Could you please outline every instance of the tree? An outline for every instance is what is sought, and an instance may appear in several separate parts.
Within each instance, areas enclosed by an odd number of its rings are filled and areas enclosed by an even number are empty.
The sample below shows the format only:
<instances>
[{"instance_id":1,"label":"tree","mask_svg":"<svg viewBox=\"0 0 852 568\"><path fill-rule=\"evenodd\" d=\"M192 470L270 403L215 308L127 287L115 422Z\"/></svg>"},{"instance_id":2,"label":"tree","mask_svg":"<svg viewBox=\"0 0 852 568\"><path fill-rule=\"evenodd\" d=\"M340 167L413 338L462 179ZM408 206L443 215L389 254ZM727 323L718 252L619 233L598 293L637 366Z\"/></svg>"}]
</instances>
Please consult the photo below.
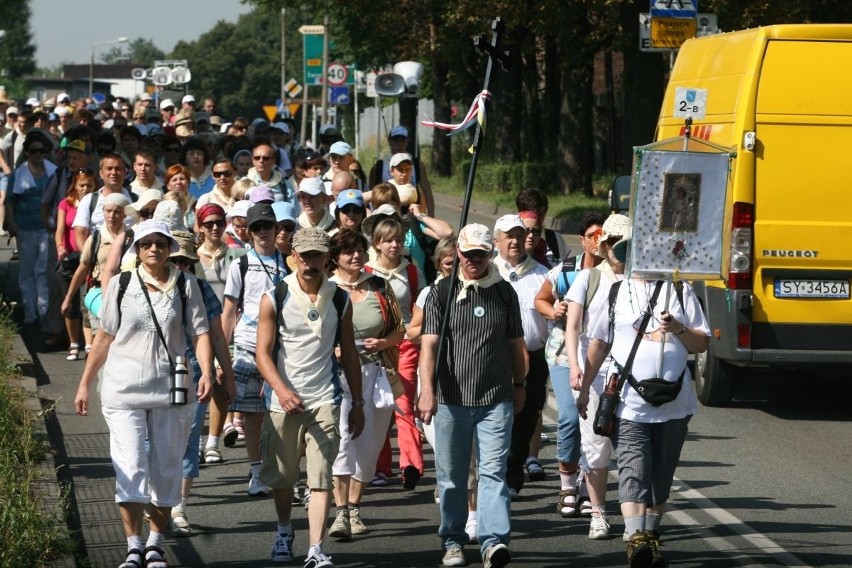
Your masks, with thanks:
<instances>
[{"instance_id":1,"label":"tree","mask_svg":"<svg viewBox=\"0 0 852 568\"><path fill-rule=\"evenodd\" d=\"M160 60L165 59L165 53L154 44L152 40L139 37L129 43L125 49L120 46L114 46L106 52L100 55L101 62L107 64L116 63L123 58L127 58L130 63L136 63L148 67L152 66L155 60Z\"/></svg>"},{"instance_id":2,"label":"tree","mask_svg":"<svg viewBox=\"0 0 852 568\"><path fill-rule=\"evenodd\" d=\"M5 32L0 39L0 79L5 85L12 96L25 96L25 86L19 81L36 70L35 58L35 46L32 42L32 35L30 29L30 12L29 0L4 0L0 5L0 28Z\"/></svg>"}]
</instances>

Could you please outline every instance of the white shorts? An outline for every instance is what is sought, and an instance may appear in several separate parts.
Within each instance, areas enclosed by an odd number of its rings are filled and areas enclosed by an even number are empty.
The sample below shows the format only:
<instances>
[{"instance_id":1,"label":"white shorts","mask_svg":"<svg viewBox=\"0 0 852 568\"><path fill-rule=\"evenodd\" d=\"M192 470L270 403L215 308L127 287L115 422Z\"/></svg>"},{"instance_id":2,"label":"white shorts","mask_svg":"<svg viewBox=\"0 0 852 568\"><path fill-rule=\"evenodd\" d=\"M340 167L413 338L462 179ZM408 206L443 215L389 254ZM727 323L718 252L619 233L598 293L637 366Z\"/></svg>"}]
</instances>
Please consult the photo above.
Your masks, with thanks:
<instances>
[{"instance_id":1,"label":"white shorts","mask_svg":"<svg viewBox=\"0 0 852 568\"><path fill-rule=\"evenodd\" d=\"M194 404L173 405L148 409L118 409L103 405L102 413L110 431L110 454L116 477L116 503L150 503L158 507L172 507L181 503L182 462L192 423L195 408Z\"/></svg>"},{"instance_id":2,"label":"white shorts","mask_svg":"<svg viewBox=\"0 0 852 568\"><path fill-rule=\"evenodd\" d=\"M609 437L597 435L593 430L594 419L599 403L599 394L595 388L589 388L589 399L586 419L580 418L581 448L584 460L589 469L609 469L613 452L612 443ZM580 391L572 390L575 402Z\"/></svg>"}]
</instances>

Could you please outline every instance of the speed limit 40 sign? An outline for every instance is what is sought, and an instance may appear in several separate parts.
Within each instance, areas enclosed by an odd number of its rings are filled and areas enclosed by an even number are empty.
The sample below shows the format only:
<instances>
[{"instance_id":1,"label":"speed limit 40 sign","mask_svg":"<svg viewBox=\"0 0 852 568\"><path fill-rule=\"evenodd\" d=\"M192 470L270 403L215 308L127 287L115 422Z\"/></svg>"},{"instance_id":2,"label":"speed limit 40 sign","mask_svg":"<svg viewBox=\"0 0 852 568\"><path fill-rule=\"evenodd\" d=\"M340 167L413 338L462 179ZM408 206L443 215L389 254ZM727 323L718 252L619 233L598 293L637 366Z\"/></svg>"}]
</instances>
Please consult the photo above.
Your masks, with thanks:
<instances>
[{"instance_id":1,"label":"speed limit 40 sign","mask_svg":"<svg viewBox=\"0 0 852 568\"><path fill-rule=\"evenodd\" d=\"M347 67L338 63L333 63L328 66L328 84L334 86L340 86L346 84L349 78L349 71Z\"/></svg>"}]
</instances>

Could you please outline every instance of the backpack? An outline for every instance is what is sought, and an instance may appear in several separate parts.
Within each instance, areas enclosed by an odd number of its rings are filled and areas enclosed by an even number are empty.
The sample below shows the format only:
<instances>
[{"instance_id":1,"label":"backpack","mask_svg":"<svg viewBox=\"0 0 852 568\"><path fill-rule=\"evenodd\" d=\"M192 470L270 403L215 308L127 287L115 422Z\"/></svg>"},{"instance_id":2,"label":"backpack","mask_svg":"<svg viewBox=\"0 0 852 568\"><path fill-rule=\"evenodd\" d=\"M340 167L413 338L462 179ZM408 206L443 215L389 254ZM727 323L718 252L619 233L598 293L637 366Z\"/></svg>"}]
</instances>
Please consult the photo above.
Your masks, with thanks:
<instances>
[{"instance_id":1,"label":"backpack","mask_svg":"<svg viewBox=\"0 0 852 568\"><path fill-rule=\"evenodd\" d=\"M121 303L134 272L135 271L122 271L119 277L119 285L117 298L118 312L118 324L116 330L120 328L122 318ZM178 290L182 308L181 313L184 313L187 301L186 294L186 280L184 272L182 270L177 278L176 287Z\"/></svg>"},{"instance_id":2,"label":"backpack","mask_svg":"<svg viewBox=\"0 0 852 568\"><path fill-rule=\"evenodd\" d=\"M94 267L97 260L97 255L100 245L100 230L97 230L92 233L92 241L90 247L90 257L92 261L89 266L87 278L87 286L91 287L94 281L92 277ZM125 229L124 234L124 240L122 246L122 252L121 257L123 257L129 249L133 242L134 232L132 229Z\"/></svg>"},{"instance_id":3,"label":"backpack","mask_svg":"<svg viewBox=\"0 0 852 568\"><path fill-rule=\"evenodd\" d=\"M618 293L623 280L618 280L610 288L608 301L609 303L609 333L611 339L613 337L615 310L615 303L617 299ZM684 311L683 292L683 282L679 280L674 282L673 281L677 299L682 311Z\"/></svg>"},{"instance_id":4,"label":"backpack","mask_svg":"<svg viewBox=\"0 0 852 568\"><path fill-rule=\"evenodd\" d=\"M239 294L237 305L238 311L242 312L244 303L245 285L245 279L248 269L248 252L247 248L245 253L239 255L238 259L242 285ZM286 263L286 258L284 258L284 264L285 270L289 273L289 268ZM276 250L276 255L281 254L280 252ZM231 254L229 249L229 252L225 255Z\"/></svg>"},{"instance_id":5,"label":"backpack","mask_svg":"<svg viewBox=\"0 0 852 568\"><path fill-rule=\"evenodd\" d=\"M404 219L407 223L415 239L421 248L425 252L427 259L426 266L422 267L427 282L433 282L437 277L437 269L433 262L428 262L428 260L434 260L434 254L437 242L426 235L423 231L420 223L413 215L407 214Z\"/></svg>"}]
</instances>

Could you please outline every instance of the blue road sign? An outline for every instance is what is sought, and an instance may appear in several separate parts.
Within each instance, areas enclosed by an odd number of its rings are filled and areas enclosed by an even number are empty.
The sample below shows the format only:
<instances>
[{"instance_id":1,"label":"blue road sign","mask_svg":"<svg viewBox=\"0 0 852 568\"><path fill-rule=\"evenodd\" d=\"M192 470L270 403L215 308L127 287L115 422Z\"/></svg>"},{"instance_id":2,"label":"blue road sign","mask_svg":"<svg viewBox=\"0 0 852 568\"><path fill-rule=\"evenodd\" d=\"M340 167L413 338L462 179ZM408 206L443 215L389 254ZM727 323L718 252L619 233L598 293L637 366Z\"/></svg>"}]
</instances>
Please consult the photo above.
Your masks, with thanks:
<instances>
[{"instance_id":1,"label":"blue road sign","mask_svg":"<svg viewBox=\"0 0 852 568\"><path fill-rule=\"evenodd\" d=\"M350 104L350 88L347 86L329 86L329 103L334 104Z\"/></svg>"},{"instance_id":2,"label":"blue road sign","mask_svg":"<svg viewBox=\"0 0 852 568\"><path fill-rule=\"evenodd\" d=\"M650 11L651 17L697 18L698 6L698 0L651 0L650 5Z\"/></svg>"}]
</instances>

